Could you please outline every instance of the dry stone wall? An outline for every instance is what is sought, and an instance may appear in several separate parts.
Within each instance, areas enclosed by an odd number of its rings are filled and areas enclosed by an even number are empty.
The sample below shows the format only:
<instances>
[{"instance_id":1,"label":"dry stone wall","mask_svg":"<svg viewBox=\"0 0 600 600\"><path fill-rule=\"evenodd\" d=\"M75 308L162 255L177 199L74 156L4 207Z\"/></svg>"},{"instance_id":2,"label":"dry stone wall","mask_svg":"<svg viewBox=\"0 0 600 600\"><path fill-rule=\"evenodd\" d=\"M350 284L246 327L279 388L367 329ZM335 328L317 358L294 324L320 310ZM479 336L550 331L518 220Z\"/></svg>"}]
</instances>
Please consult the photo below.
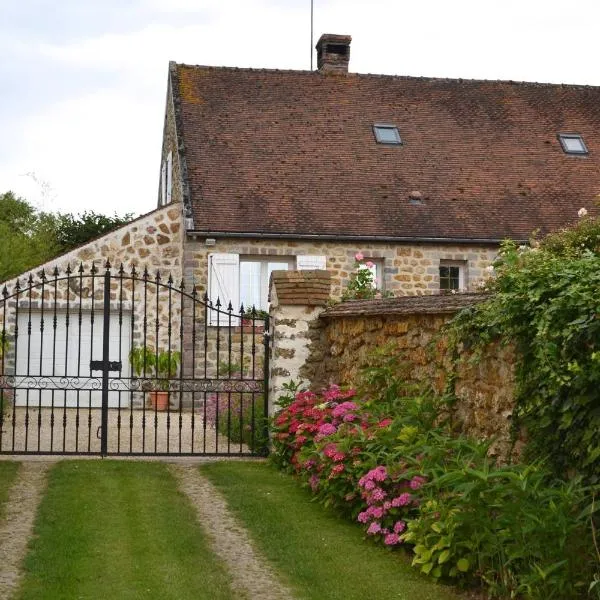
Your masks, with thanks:
<instances>
[{"instance_id":1,"label":"dry stone wall","mask_svg":"<svg viewBox=\"0 0 600 600\"><path fill-rule=\"evenodd\" d=\"M356 381L361 368L370 365L373 351L387 347L393 352L400 355L406 367L406 376L409 381L429 384L440 393L445 390L448 379L449 361L444 340L438 336L441 327L460 309L482 299L483 295L459 294L460 295L394 298L376 301L359 301L343 303L323 312L313 330L311 352L300 373L313 389L320 389L330 383L349 384ZM494 347L480 360L472 362L468 353L463 353L460 365L456 373L455 390L457 401L454 407L455 422L459 430L480 439L492 439L491 453L503 457L507 456L511 447L510 436L514 383L514 356L510 347L502 348Z\"/></svg>"}]
</instances>

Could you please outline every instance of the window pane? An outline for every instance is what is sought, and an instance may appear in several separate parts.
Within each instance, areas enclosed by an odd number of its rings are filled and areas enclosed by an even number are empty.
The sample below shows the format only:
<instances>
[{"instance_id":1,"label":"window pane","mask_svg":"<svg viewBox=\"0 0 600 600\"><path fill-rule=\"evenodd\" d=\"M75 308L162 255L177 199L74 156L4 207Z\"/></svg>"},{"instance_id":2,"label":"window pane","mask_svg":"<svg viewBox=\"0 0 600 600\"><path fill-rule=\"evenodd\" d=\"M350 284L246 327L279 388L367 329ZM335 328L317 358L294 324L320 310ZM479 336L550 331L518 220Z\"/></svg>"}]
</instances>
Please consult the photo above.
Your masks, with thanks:
<instances>
[{"instance_id":1,"label":"window pane","mask_svg":"<svg viewBox=\"0 0 600 600\"><path fill-rule=\"evenodd\" d=\"M277 270L288 270L289 267L287 262L269 262L268 265L267 279L270 280L270 278L272 271Z\"/></svg>"},{"instance_id":2,"label":"window pane","mask_svg":"<svg viewBox=\"0 0 600 600\"><path fill-rule=\"evenodd\" d=\"M378 142L389 143L400 143L400 137L397 128L393 127L375 127L376 134Z\"/></svg>"},{"instance_id":3,"label":"window pane","mask_svg":"<svg viewBox=\"0 0 600 600\"><path fill-rule=\"evenodd\" d=\"M439 266L440 286L440 290L460 290L460 267L456 266Z\"/></svg>"},{"instance_id":4,"label":"window pane","mask_svg":"<svg viewBox=\"0 0 600 600\"><path fill-rule=\"evenodd\" d=\"M563 137L563 142L568 152L585 152L585 149L581 139L574 137Z\"/></svg>"},{"instance_id":5,"label":"window pane","mask_svg":"<svg viewBox=\"0 0 600 600\"><path fill-rule=\"evenodd\" d=\"M363 262L359 267L360 269L364 269L370 271L372 275L372 287L375 288L377 287L377 267L376 263L371 265L373 266L369 267L365 264Z\"/></svg>"},{"instance_id":6,"label":"window pane","mask_svg":"<svg viewBox=\"0 0 600 600\"><path fill-rule=\"evenodd\" d=\"M240 299L245 309L251 309L253 305L258 309L263 307L260 306L261 302L260 286L261 280L261 263L258 261L244 261L240 263Z\"/></svg>"}]
</instances>

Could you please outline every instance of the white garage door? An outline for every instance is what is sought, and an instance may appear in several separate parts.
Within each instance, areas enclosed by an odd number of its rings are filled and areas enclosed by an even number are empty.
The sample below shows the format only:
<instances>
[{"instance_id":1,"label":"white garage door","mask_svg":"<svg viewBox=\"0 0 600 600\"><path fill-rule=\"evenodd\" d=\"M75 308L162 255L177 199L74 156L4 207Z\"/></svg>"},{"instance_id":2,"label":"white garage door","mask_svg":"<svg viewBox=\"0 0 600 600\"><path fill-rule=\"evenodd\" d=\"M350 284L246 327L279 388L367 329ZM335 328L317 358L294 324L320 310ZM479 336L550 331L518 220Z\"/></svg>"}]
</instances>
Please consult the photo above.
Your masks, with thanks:
<instances>
[{"instance_id":1,"label":"white garage door","mask_svg":"<svg viewBox=\"0 0 600 600\"><path fill-rule=\"evenodd\" d=\"M56 312L56 333L53 326L54 314L48 310L43 316L44 329L41 328L42 318L41 312L21 312L18 317L19 333L17 342L16 367L17 388L15 392L15 403L19 406L97 407L101 407L101 392L98 388L101 380L101 371L90 371L90 360L102 360L103 314L95 312L93 321L91 311L82 312L82 323L79 329L79 314L71 312L67 323L67 312ZM121 327L116 313L110 320L109 360L122 362L122 372L110 372L111 377L130 377L130 368L128 357L131 346L130 315L123 315ZM109 396L109 407L125 407L129 405L129 392L110 391ZM31 335L27 335L29 324L31 324Z\"/></svg>"}]
</instances>

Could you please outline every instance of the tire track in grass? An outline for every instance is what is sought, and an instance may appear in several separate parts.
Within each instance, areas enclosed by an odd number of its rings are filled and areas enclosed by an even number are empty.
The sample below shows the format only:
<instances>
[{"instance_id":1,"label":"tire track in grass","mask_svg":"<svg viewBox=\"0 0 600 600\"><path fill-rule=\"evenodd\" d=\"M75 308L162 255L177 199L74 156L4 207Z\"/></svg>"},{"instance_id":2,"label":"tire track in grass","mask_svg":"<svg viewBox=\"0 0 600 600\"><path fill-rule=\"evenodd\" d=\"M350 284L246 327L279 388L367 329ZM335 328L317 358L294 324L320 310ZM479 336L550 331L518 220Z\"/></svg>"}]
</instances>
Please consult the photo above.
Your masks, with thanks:
<instances>
[{"instance_id":1,"label":"tire track in grass","mask_svg":"<svg viewBox=\"0 0 600 600\"><path fill-rule=\"evenodd\" d=\"M36 513L46 484L46 478L50 463L46 462L22 462L17 477L10 491L8 499L4 506L4 517L0 523L0 598L8 599L17 588L22 574L22 563L26 553L28 541L32 535Z\"/></svg>"},{"instance_id":2,"label":"tire track in grass","mask_svg":"<svg viewBox=\"0 0 600 600\"><path fill-rule=\"evenodd\" d=\"M247 532L234 518L230 512L224 499L212 483L200 474L195 465L170 465L178 481L180 490L186 494L197 512L199 521L210 539L214 551L227 565L233 579L232 588L238 594L238 598L269 600L293 600L294 597L289 589L280 582L264 558L253 546Z\"/></svg>"}]
</instances>

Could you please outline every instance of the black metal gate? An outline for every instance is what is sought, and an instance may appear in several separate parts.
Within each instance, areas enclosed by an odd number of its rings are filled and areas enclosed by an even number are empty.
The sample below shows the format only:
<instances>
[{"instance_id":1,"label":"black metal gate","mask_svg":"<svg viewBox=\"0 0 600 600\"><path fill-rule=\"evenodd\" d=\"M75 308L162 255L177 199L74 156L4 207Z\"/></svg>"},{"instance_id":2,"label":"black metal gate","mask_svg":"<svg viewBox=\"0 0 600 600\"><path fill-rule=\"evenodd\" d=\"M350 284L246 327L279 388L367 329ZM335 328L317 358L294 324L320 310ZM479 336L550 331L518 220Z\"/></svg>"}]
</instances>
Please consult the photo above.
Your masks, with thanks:
<instances>
[{"instance_id":1,"label":"black metal gate","mask_svg":"<svg viewBox=\"0 0 600 600\"><path fill-rule=\"evenodd\" d=\"M176 284L171 276L120 268L114 272L108 262L100 271L96 266L37 274L3 289L0 308L0 454L188 455L265 455L268 450L268 315L254 309L245 310L210 302L206 294L200 295L196 287L186 290L183 282Z\"/></svg>"}]
</instances>

